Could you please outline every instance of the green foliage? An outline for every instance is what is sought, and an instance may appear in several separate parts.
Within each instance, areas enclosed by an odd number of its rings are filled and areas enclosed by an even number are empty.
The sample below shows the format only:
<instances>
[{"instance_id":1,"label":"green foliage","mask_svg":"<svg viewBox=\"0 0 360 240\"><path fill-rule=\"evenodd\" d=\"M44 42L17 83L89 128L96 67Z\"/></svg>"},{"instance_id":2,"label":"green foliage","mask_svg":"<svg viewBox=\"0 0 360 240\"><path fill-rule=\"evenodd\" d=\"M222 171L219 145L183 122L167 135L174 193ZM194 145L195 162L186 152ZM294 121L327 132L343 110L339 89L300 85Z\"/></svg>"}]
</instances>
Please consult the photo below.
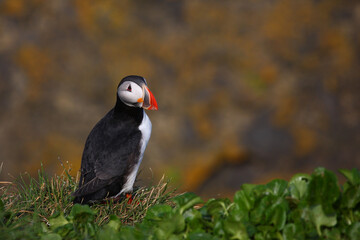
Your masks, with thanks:
<instances>
[{"instance_id":1,"label":"green foliage","mask_svg":"<svg viewBox=\"0 0 360 240\"><path fill-rule=\"evenodd\" d=\"M317 168L312 175L302 174L295 175L289 182L277 179L263 185L244 184L241 190L235 193L233 201L226 199L213 199L203 202L200 197L193 193L185 193L172 198L173 204L165 203L155 204L148 208L144 218L131 224L127 224L121 217L114 214L110 214L105 224L99 224L96 219L100 212L96 206L74 205L68 213L64 212L53 214L45 224L37 214L17 218L4 202L0 200L0 239L41 239L45 240L74 239L188 239L196 240L201 239L253 239L257 240L274 239L286 240L319 239L347 239L351 240L360 239L360 171L355 169L351 170L340 170L347 180L344 185L340 186L334 173L323 168Z\"/></svg>"},{"instance_id":2,"label":"green foliage","mask_svg":"<svg viewBox=\"0 0 360 240\"><path fill-rule=\"evenodd\" d=\"M358 191L360 184L359 171L355 169L350 171L346 170L340 171L348 180L341 188L335 174L323 168L317 168L312 175L302 174L295 175L289 182L282 180L274 180L267 184L261 185L244 184L241 190L235 193L233 202L228 199L210 199L204 204L199 197L192 193L188 193L172 198L176 205L173 209L167 205L161 205L153 206L148 212L143 222L130 228L119 228L120 236L124 229L127 234L132 233L142 240L152 236L156 239L296 239L360 239L360 208L359 204L360 198Z\"/></svg>"},{"instance_id":3,"label":"green foliage","mask_svg":"<svg viewBox=\"0 0 360 240\"><path fill-rule=\"evenodd\" d=\"M107 235L112 228L119 229L118 220L123 225L131 225L142 221L149 207L158 204L174 204L168 200L173 196L173 191L167 191L168 183L162 178L159 183L151 187L139 188L133 193L133 200L130 204L128 201L113 202L110 198L106 203L90 206L73 205L71 194L78 184L78 180L70 176L67 170L64 170L63 174L52 178L48 178L41 168L37 178L33 178L28 175L22 176L15 181L4 186L0 187L0 239L85 239L83 238L92 239L96 237L100 234ZM106 227L98 229L106 223ZM110 238L98 238L101 239L112 239Z\"/></svg>"}]
</instances>

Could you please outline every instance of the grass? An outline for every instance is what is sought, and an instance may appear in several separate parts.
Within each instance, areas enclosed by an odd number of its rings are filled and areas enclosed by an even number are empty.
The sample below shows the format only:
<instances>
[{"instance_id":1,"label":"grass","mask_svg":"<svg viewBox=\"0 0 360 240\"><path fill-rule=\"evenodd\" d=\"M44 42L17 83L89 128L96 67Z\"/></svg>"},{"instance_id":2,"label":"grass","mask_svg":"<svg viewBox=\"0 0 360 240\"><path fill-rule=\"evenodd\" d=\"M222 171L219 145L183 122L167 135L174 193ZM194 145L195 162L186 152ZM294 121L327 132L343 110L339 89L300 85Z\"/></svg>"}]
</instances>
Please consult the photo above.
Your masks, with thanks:
<instances>
[{"instance_id":1,"label":"grass","mask_svg":"<svg viewBox=\"0 0 360 240\"><path fill-rule=\"evenodd\" d=\"M266 184L243 184L240 190L235 193L233 199L210 199L205 202L194 193L187 193L175 196L174 191L167 191L168 183L161 179L157 185L138 189L133 193L133 201L111 202L104 204L85 205L73 204L71 194L77 186L78 178L71 177L67 169L59 176L48 178L41 169L36 179L26 175L13 182L3 182L0 204L0 239L39 239L43 240L118 239L122 240L137 239L179 240L184 239L210 239L214 240L237 239L242 240L297 239L302 240L309 239L360 240L360 170L339 170L347 181L341 186L335 173L319 166L311 175L301 173L294 175L290 181L276 179Z\"/></svg>"},{"instance_id":2,"label":"grass","mask_svg":"<svg viewBox=\"0 0 360 240\"><path fill-rule=\"evenodd\" d=\"M4 206L4 210L11 213L11 222L18 222L19 220L35 216L48 225L51 216L61 213L65 216L69 214L73 206L71 193L74 191L78 184L79 176L75 177L70 175L71 168L65 169L62 174L50 178L44 172L42 167L38 172L38 176L34 178L27 174L21 176L12 182L0 182L0 195ZM148 208L156 204L167 204L171 205L170 198L175 195L174 190L168 190L168 181L165 181L163 177L158 184L148 187L143 187L137 188L133 194L133 199L132 203L128 203L128 201L114 202L110 199L107 203L101 204L94 204L91 208L97 212L95 220L96 224L100 226L108 222L110 215L115 215L119 217L124 225L132 225L141 221L147 212Z\"/></svg>"}]
</instances>

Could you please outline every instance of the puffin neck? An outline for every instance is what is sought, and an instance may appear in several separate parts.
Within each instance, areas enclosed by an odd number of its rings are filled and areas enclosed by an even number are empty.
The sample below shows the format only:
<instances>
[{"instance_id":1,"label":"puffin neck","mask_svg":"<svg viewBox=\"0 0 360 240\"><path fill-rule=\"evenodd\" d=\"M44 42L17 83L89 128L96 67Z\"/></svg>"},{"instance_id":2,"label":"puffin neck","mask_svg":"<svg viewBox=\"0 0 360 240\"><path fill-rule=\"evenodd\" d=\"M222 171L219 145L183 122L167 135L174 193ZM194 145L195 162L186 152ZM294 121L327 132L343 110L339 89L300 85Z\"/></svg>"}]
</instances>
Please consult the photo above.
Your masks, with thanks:
<instances>
[{"instance_id":1,"label":"puffin neck","mask_svg":"<svg viewBox=\"0 0 360 240\"><path fill-rule=\"evenodd\" d=\"M132 107L125 104L117 97L116 106L115 104L114 111L114 117L118 119L128 119L128 120L132 119L140 125L141 121L142 122L144 111L142 108L136 107Z\"/></svg>"}]
</instances>

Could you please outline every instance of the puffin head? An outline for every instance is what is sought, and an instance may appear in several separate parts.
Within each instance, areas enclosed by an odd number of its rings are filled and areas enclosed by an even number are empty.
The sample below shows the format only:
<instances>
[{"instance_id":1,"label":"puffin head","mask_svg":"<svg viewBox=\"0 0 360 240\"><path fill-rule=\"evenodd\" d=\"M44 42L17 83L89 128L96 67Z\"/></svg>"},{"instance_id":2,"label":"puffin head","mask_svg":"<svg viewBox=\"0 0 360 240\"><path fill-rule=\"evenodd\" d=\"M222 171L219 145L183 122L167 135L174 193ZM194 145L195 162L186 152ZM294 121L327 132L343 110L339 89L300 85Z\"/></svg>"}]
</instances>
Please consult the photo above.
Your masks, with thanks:
<instances>
[{"instance_id":1,"label":"puffin head","mask_svg":"<svg viewBox=\"0 0 360 240\"><path fill-rule=\"evenodd\" d=\"M158 110L157 102L156 102L155 98L149 89L148 89L146 81L144 77L134 75L130 75L122 79L118 86L117 93L119 98L124 104L128 106L142 108L150 110Z\"/></svg>"}]
</instances>

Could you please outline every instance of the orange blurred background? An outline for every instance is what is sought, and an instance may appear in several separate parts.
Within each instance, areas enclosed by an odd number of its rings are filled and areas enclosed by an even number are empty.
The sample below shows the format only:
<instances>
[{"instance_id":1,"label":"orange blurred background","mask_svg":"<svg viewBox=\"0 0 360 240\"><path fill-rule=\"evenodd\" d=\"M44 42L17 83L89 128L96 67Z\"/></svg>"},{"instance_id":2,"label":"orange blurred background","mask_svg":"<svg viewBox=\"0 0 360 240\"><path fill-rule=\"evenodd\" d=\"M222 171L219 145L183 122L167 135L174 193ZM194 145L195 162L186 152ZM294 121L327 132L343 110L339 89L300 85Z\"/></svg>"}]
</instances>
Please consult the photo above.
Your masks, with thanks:
<instances>
[{"instance_id":1,"label":"orange blurred background","mask_svg":"<svg viewBox=\"0 0 360 240\"><path fill-rule=\"evenodd\" d=\"M132 74L144 76L159 105L159 112L148 112L153 124L153 132L141 168L138 185L144 185L156 182L164 174L177 186L184 190L194 191L203 196L229 196L244 183L262 183L274 178L288 179L296 172L311 172L315 167L322 166L332 169L360 167L360 3L356 1L326 0L193 1L129 1L105 0L101 1L79 0L2 0L0 4L0 160L3 164L1 179L8 179L26 171L35 175L42 162L49 175L62 172L60 161L71 164L73 175L79 170L84 142L91 129L115 104L116 86L124 76Z\"/></svg>"}]
</instances>

